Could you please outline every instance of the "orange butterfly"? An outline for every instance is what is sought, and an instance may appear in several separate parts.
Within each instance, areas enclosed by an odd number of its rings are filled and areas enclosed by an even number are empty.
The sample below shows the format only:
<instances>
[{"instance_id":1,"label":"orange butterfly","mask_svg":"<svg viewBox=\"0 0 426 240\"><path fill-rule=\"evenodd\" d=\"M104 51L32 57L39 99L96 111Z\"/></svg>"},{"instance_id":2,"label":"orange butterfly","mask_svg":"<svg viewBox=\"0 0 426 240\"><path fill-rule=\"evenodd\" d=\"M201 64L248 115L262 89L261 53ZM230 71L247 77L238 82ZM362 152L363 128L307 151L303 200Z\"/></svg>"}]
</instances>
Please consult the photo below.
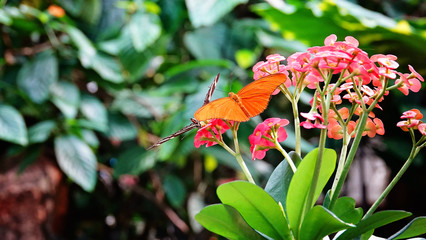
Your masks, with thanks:
<instances>
[{"instance_id":1,"label":"orange butterfly","mask_svg":"<svg viewBox=\"0 0 426 240\"><path fill-rule=\"evenodd\" d=\"M245 86L236 94L230 92L228 97L221 98L213 101L203 106L195 112L194 116L197 121L204 121L217 118L239 122L243 122L247 121L251 118L260 114L265 110L270 100L272 93L282 84L287 80L287 76L284 74L278 73L261 78Z\"/></svg>"}]
</instances>

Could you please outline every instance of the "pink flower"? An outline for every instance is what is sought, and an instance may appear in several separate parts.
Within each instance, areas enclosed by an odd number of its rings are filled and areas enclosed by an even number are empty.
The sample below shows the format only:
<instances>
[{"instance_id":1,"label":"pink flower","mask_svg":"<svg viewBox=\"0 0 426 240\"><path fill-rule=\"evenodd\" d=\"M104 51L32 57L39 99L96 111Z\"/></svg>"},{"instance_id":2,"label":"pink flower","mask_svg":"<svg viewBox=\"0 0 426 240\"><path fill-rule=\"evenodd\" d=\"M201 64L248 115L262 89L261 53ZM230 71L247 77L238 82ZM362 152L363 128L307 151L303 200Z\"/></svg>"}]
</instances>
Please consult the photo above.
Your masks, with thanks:
<instances>
[{"instance_id":1,"label":"pink flower","mask_svg":"<svg viewBox=\"0 0 426 240\"><path fill-rule=\"evenodd\" d=\"M266 56L267 62L261 61L257 63L253 66L252 70L254 73L253 79L256 80L263 77L273 74L278 73L283 73L287 75L289 74L286 70L286 66L284 65L280 65L280 61L286 60L284 59L286 58L278 54L272 54L274 55L270 55ZM287 84L290 84L289 80Z\"/></svg>"},{"instance_id":2,"label":"pink flower","mask_svg":"<svg viewBox=\"0 0 426 240\"><path fill-rule=\"evenodd\" d=\"M275 148L275 138L279 142L285 141L287 137L287 133L283 127L287 125L290 122L286 119L272 118L267 119L256 127L252 135L249 136L249 141L251 145L252 160L258 159L262 159L265 157L267 150Z\"/></svg>"},{"instance_id":3,"label":"pink flower","mask_svg":"<svg viewBox=\"0 0 426 240\"><path fill-rule=\"evenodd\" d=\"M206 147L209 147L218 144L218 141L221 141L222 137L221 136L225 131L229 129L229 127L223 120L219 119L212 119L204 126L198 130L195 137L194 138L194 145L197 149L198 148L202 145L206 144Z\"/></svg>"},{"instance_id":4,"label":"pink flower","mask_svg":"<svg viewBox=\"0 0 426 240\"><path fill-rule=\"evenodd\" d=\"M420 124L422 124L422 121L419 120L423 118L423 114L417 109L412 109L408 111L405 111L403 114L400 118L402 119L406 119L405 121L401 121L397 123L397 126L401 128L404 131L408 131L409 129L410 128L417 129Z\"/></svg>"},{"instance_id":5,"label":"pink flower","mask_svg":"<svg viewBox=\"0 0 426 240\"><path fill-rule=\"evenodd\" d=\"M326 127L323 123L324 119L323 118L319 113L315 112L311 112L307 113L301 113L299 114L308 120L305 121L300 123L300 126L305 127L303 128L309 129L314 128L325 129ZM312 122L313 120L313 124Z\"/></svg>"},{"instance_id":6,"label":"pink flower","mask_svg":"<svg viewBox=\"0 0 426 240\"><path fill-rule=\"evenodd\" d=\"M423 82L424 80L422 76L414 70L414 68L410 65L408 65L409 69L411 73L409 77L408 77L409 79L411 75L412 75L418 79L419 80Z\"/></svg>"},{"instance_id":7,"label":"pink flower","mask_svg":"<svg viewBox=\"0 0 426 240\"><path fill-rule=\"evenodd\" d=\"M418 129L422 135L426 135L426 123L422 123L418 125Z\"/></svg>"}]
</instances>

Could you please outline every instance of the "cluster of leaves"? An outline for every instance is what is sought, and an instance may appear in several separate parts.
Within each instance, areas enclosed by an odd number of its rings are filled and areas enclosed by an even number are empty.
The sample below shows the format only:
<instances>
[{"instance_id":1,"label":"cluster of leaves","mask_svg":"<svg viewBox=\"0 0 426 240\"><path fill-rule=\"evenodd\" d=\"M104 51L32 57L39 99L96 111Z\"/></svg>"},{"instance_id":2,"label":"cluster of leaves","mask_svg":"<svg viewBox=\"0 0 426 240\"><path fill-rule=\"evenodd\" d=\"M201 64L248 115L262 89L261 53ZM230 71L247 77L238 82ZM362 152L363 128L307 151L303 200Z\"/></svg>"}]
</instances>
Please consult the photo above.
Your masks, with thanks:
<instances>
[{"instance_id":1,"label":"cluster of leaves","mask_svg":"<svg viewBox=\"0 0 426 240\"><path fill-rule=\"evenodd\" d=\"M157 140L150 132L164 137L185 125L195 110L202 104L205 92L213 77L220 71L222 77L219 85L224 91L217 91L213 99L234 87L240 89L239 83L226 85L227 75L243 80L249 79L247 70L268 48L283 53L299 51L316 44L332 32L342 36L351 35L363 40L361 44L377 47L382 53L387 51L384 47L401 49L401 44L406 46L406 52L397 56L410 56L410 63L420 67L412 57L417 56L417 62L421 62L426 40L419 31L425 24L420 21L397 21L348 2L335 3L325 2L307 5L296 3L292 5L272 6L266 3L256 4L243 0L127 1L105 0L59 0L55 3L64 10L64 15L50 10L51 1L28 1L10 0L0 2L0 78L0 138L6 146L1 153L7 159L21 158L23 166L33 163L40 156L53 156L64 173L74 182L88 192L94 191L99 178L105 182L105 175L116 178L128 174L149 178L147 171L159 172L169 205L177 209L182 207L189 191L197 192L197 186L162 169L175 172L188 167L187 160L193 149L192 137L171 141L156 152L147 152L142 148ZM206 172L213 172L218 162L232 168L239 168L225 153L218 150L214 158L206 156ZM152 178L140 186L152 193L155 189ZM262 179L266 174L262 165L253 177ZM303 144L306 152L313 148L308 144ZM253 130L248 127L246 132L239 135L247 135ZM248 141L241 147L249 149ZM272 169L272 165L266 162L267 168ZM254 168L256 164L250 163L249 167Z\"/></svg>"},{"instance_id":2,"label":"cluster of leaves","mask_svg":"<svg viewBox=\"0 0 426 240\"><path fill-rule=\"evenodd\" d=\"M321 165L319 177L316 186L311 185L318 152L318 148L309 153L301 160L295 152L291 153L293 161L298 165L298 169L294 175L289 164L285 161L281 162L276 168L270 177L264 190L251 182L235 181L221 185L217 190L217 194L223 204L215 204L206 207L195 217L201 224L211 231L231 239L301 239L305 240L320 239L342 230L332 238L337 240L354 239L369 239L377 228L410 216L410 212L391 210L381 211L363 218L363 209L355 207L355 199L348 197L342 197L338 199L332 211L326 208L330 200L326 198L323 205L308 206L307 197L311 188L315 188L315 200L319 197L335 169L337 156L334 150L325 148L324 159ZM388 239L405 239L425 233L426 217L418 217L413 220L402 229L391 235Z\"/></svg>"}]
</instances>

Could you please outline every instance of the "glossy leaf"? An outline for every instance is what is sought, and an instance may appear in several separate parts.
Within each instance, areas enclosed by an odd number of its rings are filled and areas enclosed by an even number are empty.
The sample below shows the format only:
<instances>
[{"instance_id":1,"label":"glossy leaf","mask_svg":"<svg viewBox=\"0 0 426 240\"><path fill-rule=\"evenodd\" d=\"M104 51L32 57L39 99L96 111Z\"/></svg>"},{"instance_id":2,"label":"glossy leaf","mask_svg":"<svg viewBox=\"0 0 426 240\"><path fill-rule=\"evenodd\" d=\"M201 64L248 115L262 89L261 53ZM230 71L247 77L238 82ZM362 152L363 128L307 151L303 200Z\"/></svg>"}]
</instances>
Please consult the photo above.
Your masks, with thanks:
<instances>
[{"instance_id":1,"label":"glossy leaf","mask_svg":"<svg viewBox=\"0 0 426 240\"><path fill-rule=\"evenodd\" d=\"M230 206L222 204L214 204L206 207L198 213L195 217L196 220L207 229L212 232L216 233L228 239L233 240L259 240L264 239L254 230L247 224L239 212L234 208Z\"/></svg>"},{"instance_id":2,"label":"glossy leaf","mask_svg":"<svg viewBox=\"0 0 426 240\"><path fill-rule=\"evenodd\" d=\"M277 203L280 202L284 206L286 206L286 199L288 190L291 180L293 176L293 171L287 161L284 159L274 170L271 175L265 187L265 191L274 198ZM302 159L293 151L289 153L293 161L297 167Z\"/></svg>"},{"instance_id":3,"label":"glossy leaf","mask_svg":"<svg viewBox=\"0 0 426 240\"><path fill-rule=\"evenodd\" d=\"M102 129L102 131L106 131L108 122L107 111L106 109L100 100L93 96L87 94L83 94L81 98L81 102L80 107L82 114L89 120L97 125L98 129Z\"/></svg>"},{"instance_id":4,"label":"glossy leaf","mask_svg":"<svg viewBox=\"0 0 426 240\"><path fill-rule=\"evenodd\" d=\"M397 239L405 239L417 236L426 233L426 217L418 217L409 222L406 226L396 233L387 239L390 239L388 240Z\"/></svg>"},{"instance_id":5,"label":"glossy leaf","mask_svg":"<svg viewBox=\"0 0 426 240\"><path fill-rule=\"evenodd\" d=\"M14 143L22 145L26 145L28 143L27 130L24 120L21 114L14 108L12 106L0 104L0 139Z\"/></svg>"},{"instance_id":6,"label":"glossy leaf","mask_svg":"<svg viewBox=\"0 0 426 240\"><path fill-rule=\"evenodd\" d=\"M72 135L66 136L60 136L55 138L54 143L54 148L58 163L63 172L72 180L80 186L86 191L90 192L93 191L96 183L97 175L97 164L96 157L88 145L77 137Z\"/></svg>"},{"instance_id":7,"label":"glossy leaf","mask_svg":"<svg viewBox=\"0 0 426 240\"><path fill-rule=\"evenodd\" d=\"M165 177L162 184L168 200L171 204L173 206L177 208L182 207L182 205L185 199L186 193L185 185L184 184L181 179L174 175L167 174Z\"/></svg>"},{"instance_id":8,"label":"glossy leaf","mask_svg":"<svg viewBox=\"0 0 426 240\"><path fill-rule=\"evenodd\" d=\"M33 59L28 61L23 65L18 74L17 79L18 86L29 96L32 101L39 104L43 102L48 99L50 86L58 80L58 62L52 50L50 50L39 53Z\"/></svg>"},{"instance_id":9,"label":"glossy leaf","mask_svg":"<svg viewBox=\"0 0 426 240\"><path fill-rule=\"evenodd\" d=\"M340 219L334 214L330 211L322 206L318 205L312 208L306 215L303 221L300 231L300 240L322 239L324 237L328 235L347 228L353 227L356 225L349 224Z\"/></svg>"},{"instance_id":10,"label":"glossy leaf","mask_svg":"<svg viewBox=\"0 0 426 240\"><path fill-rule=\"evenodd\" d=\"M188 9L189 17L191 22L194 27L209 26L214 24L215 22L228 13L238 4L246 3L248 0L205 0L201 1L195 0L185 0Z\"/></svg>"},{"instance_id":11,"label":"glossy leaf","mask_svg":"<svg viewBox=\"0 0 426 240\"><path fill-rule=\"evenodd\" d=\"M154 167L155 163L156 163L155 152L151 151L147 151L143 148L139 146L135 146L126 150L119 155L117 164L114 168L114 177L118 177L124 174L137 175L141 174L150 169Z\"/></svg>"},{"instance_id":12,"label":"glossy leaf","mask_svg":"<svg viewBox=\"0 0 426 240\"><path fill-rule=\"evenodd\" d=\"M354 199L350 197L342 197L338 199L337 199L336 203L332 211L337 216L344 221L348 223L357 224L361 219L363 215L363 211L362 208L355 208L356 203Z\"/></svg>"},{"instance_id":13,"label":"glossy leaf","mask_svg":"<svg viewBox=\"0 0 426 240\"><path fill-rule=\"evenodd\" d=\"M258 186L248 182L242 181L233 181L219 186L217 190L217 194L222 203L234 207L243 217L250 226L273 239L287 239L290 237L290 233L287 222L280 207L271 196Z\"/></svg>"},{"instance_id":14,"label":"glossy leaf","mask_svg":"<svg viewBox=\"0 0 426 240\"><path fill-rule=\"evenodd\" d=\"M32 126L28 129L28 134L29 142L32 143L39 143L44 142L48 139L52 132L52 131L56 126L56 122L52 120L47 120L38 123Z\"/></svg>"},{"instance_id":15,"label":"glossy leaf","mask_svg":"<svg viewBox=\"0 0 426 240\"><path fill-rule=\"evenodd\" d=\"M286 203L286 208L288 216L288 220L295 236L299 236L299 231L303 218L304 210L311 185L318 154L318 148L310 152L304 157L292 179L288 191ZM323 157L317 184L315 189L314 200L318 199L321 192L334 170L337 156L334 150L330 149L324 149ZM309 208L314 205L310 205Z\"/></svg>"},{"instance_id":16,"label":"glossy leaf","mask_svg":"<svg viewBox=\"0 0 426 240\"><path fill-rule=\"evenodd\" d=\"M135 49L139 52L141 52L156 41L160 35L161 31L160 19L157 15L144 13L142 12L136 12L132 17L129 23L129 28L133 45Z\"/></svg>"},{"instance_id":17,"label":"glossy leaf","mask_svg":"<svg viewBox=\"0 0 426 240\"><path fill-rule=\"evenodd\" d=\"M78 108L80 101L80 93L78 88L70 82L61 81L52 85L50 89L52 96L51 100L61 111L65 117L70 118L75 118L77 114Z\"/></svg>"},{"instance_id":18,"label":"glossy leaf","mask_svg":"<svg viewBox=\"0 0 426 240\"><path fill-rule=\"evenodd\" d=\"M411 213L403 211L391 210L387 210L389 211L384 211L378 212L365 219L361 220L356 226L355 228L352 228L345 231L335 239L342 240L347 240L352 239L377 228L407 217L411 215Z\"/></svg>"}]
</instances>

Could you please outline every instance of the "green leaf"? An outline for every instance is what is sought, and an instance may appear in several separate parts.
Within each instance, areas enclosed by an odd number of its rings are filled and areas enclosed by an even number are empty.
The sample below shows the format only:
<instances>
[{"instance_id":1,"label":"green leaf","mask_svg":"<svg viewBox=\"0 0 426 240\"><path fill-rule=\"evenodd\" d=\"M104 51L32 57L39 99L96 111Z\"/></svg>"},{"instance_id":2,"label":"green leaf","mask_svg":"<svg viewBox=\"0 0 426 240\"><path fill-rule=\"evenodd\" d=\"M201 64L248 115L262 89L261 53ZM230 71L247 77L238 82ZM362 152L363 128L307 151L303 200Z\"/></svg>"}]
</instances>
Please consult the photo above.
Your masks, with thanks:
<instances>
[{"instance_id":1,"label":"green leaf","mask_svg":"<svg viewBox=\"0 0 426 240\"><path fill-rule=\"evenodd\" d=\"M32 126L28 129L28 134L29 142L32 143L38 143L45 142L49 137L52 131L56 126L56 122L52 120L47 120L38 123Z\"/></svg>"},{"instance_id":2,"label":"green leaf","mask_svg":"<svg viewBox=\"0 0 426 240\"><path fill-rule=\"evenodd\" d=\"M58 62L52 50L48 50L38 54L31 60L26 62L20 70L17 77L17 81L18 85L30 98L34 102L39 104L44 102L48 98L49 94L49 90L50 86L58 80Z\"/></svg>"},{"instance_id":3,"label":"green leaf","mask_svg":"<svg viewBox=\"0 0 426 240\"><path fill-rule=\"evenodd\" d=\"M186 195L186 190L184 184L181 179L177 177L174 175L166 175L162 183L167 198L171 205L177 208L182 207L182 205L185 199Z\"/></svg>"},{"instance_id":4,"label":"green leaf","mask_svg":"<svg viewBox=\"0 0 426 240\"><path fill-rule=\"evenodd\" d=\"M27 129L23 118L21 114L14 108L12 106L0 104L0 139L14 143L22 145L28 144Z\"/></svg>"},{"instance_id":5,"label":"green leaf","mask_svg":"<svg viewBox=\"0 0 426 240\"><path fill-rule=\"evenodd\" d=\"M274 198L277 203L280 202L284 206L286 206L286 199L288 190L291 180L293 176L293 171L286 160L283 160L275 169L272 173L265 187L265 191ZM297 167L301 161L300 157L293 151L289 153L293 161Z\"/></svg>"},{"instance_id":6,"label":"green leaf","mask_svg":"<svg viewBox=\"0 0 426 240\"><path fill-rule=\"evenodd\" d=\"M205 0L201 1L197 0L185 0L186 3L190 20L193 26L197 28L201 26L208 26L212 25L222 17L229 13L233 8L239 4L246 3L249 1L245 0Z\"/></svg>"},{"instance_id":7,"label":"green leaf","mask_svg":"<svg viewBox=\"0 0 426 240\"><path fill-rule=\"evenodd\" d=\"M198 213L194 218L207 229L212 232L216 233L228 239L233 240L259 240L264 239L245 222L243 218L237 210L230 206L221 204L215 204L206 207Z\"/></svg>"},{"instance_id":8,"label":"green leaf","mask_svg":"<svg viewBox=\"0 0 426 240\"><path fill-rule=\"evenodd\" d=\"M66 175L85 190L89 192L93 191L96 183L97 175L97 164L96 157L88 145L84 142L75 136L71 135L65 136L59 136L55 138L54 145L55 152L59 166Z\"/></svg>"},{"instance_id":9,"label":"green leaf","mask_svg":"<svg viewBox=\"0 0 426 240\"><path fill-rule=\"evenodd\" d=\"M122 83L124 80L122 73L122 69L120 65L120 64L115 57L106 54L101 52L97 52L93 57L91 60L91 64L86 68L91 68L95 71L105 80L115 83Z\"/></svg>"},{"instance_id":10,"label":"green leaf","mask_svg":"<svg viewBox=\"0 0 426 240\"><path fill-rule=\"evenodd\" d=\"M108 122L108 131L106 134L109 138L121 141L131 140L136 138L137 136L137 132L136 127L132 125L128 119L121 115L117 114L112 114L108 116L109 121Z\"/></svg>"},{"instance_id":11,"label":"green leaf","mask_svg":"<svg viewBox=\"0 0 426 240\"><path fill-rule=\"evenodd\" d=\"M384 211L378 212L365 219L361 220L356 226L355 228L348 229L341 234L335 239L342 240L346 240L352 239L377 228L407 217L411 215L411 213L403 211L391 210L387 210L389 211Z\"/></svg>"},{"instance_id":12,"label":"green leaf","mask_svg":"<svg viewBox=\"0 0 426 240\"><path fill-rule=\"evenodd\" d=\"M340 219L334 214L330 211L322 206L318 205L312 208L306 215L303 221L300 231L300 240L322 239L323 237L341 230L345 229L356 226L351 224L346 223Z\"/></svg>"},{"instance_id":13,"label":"green leaf","mask_svg":"<svg viewBox=\"0 0 426 240\"><path fill-rule=\"evenodd\" d=\"M251 183L243 181L236 181L220 185L217 190L217 194L222 203L233 207L238 210L249 225L255 229L274 239L288 239L291 237L289 228L283 212L281 208L270 195L269 195L261 188Z\"/></svg>"},{"instance_id":14,"label":"green leaf","mask_svg":"<svg viewBox=\"0 0 426 240\"><path fill-rule=\"evenodd\" d=\"M308 195L312 184L312 180L317 159L318 151L318 147L305 156L298 168L291 181L287 196L286 204L286 208L288 216L288 220L292 230L297 239L299 235L299 230L302 223L303 216L302 215L307 212L304 208L305 208ZM330 149L324 149L324 152L314 196L314 200L318 199L319 196L333 172L335 168L336 160L337 156L334 150ZM313 202L312 205L307 207L311 208L313 206Z\"/></svg>"},{"instance_id":15,"label":"green leaf","mask_svg":"<svg viewBox=\"0 0 426 240\"><path fill-rule=\"evenodd\" d=\"M136 12L138 13L133 14L131 19L129 23L129 28L133 45L135 49L139 52L143 51L149 46L155 42L159 37L161 33L161 29L160 20L158 16L153 14L149 14L141 12Z\"/></svg>"},{"instance_id":16,"label":"green leaf","mask_svg":"<svg viewBox=\"0 0 426 240\"><path fill-rule=\"evenodd\" d=\"M143 147L137 146L128 149L119 155L117 164L114 168L114 177L118 177L123 174L138 175L154 167L156 160L155 156L155 152L151 151L146 151Z\"/></svg>"},{"instance_id":17,"label":"green leaf","mask_svg":"<svg viewBox=\"0 0 426 240\"><path fill-rule=\"evenodd\" d=\"M425 234L426 232L426 217L418 217L414 219L403 228L399 231L387 239L390 239L388 240L397 239L406 239L408 238L417 236L421 234Z\"/></svg>"},{"instance_id":18,"label":"green leaf","mask_svg":"<svg viewBox=\"0 0 426 240\"><path fill-rule=\"evenodd\" d=\"M197 29L191 32L186 32L184 36L184 43L192 55L194 55L196 59L200 60L203 59L220 59L224 58L222 51L223 46L227 43L226 39L228 28L225 24L218 24L207 28L203 28Z\"/></svg>"},{"instance_id":19,"label":"green leaf","mask_svg":"<svg viewBox=\"0 0 426 240\"><path fill-rule=\"evenodd\" d=\"M81 63L83 67L95 70L103 79L116 83L120 83L124 81L122 74L122 69L118 62L114 57L98 51L93 45L91 41L78 29L70 25L66 25L64 29L78 49L79 57Z\"/></svg>"},{"instance_id":20,"label":"green leaf","mask_svg":"<svg viewBox=\"0 0 426 240\"><path fill-rule=\"evenodd\" d=\"M98 129L102 129L102 131L106 131L108 126L107 127L108 122L107 111L106 109L100 100L95 97L92 96L87 94L83 94L81 99L80 108L83 115L89 120L97 125Z\"/></svg>"},{"instance_id":21,"label":"green leaf","mask_svg":"<svg viewBox=\"0 0 426 240\"><path fill-rule=\"evenodd\" d=\"M52 85L50 89L52 96L51 100L61 111L65 117L70 118L75 118L77 114L78 107L80 102L80 93L78 88L73 84L65 81L61 81Z\"/></svg>"},{"instance_id":22,"label":"green leaf","mask_svg":"<svg viewBox=\"0 0 426 240\"><path fill-rule=\"evenodd\" d=\"M68 34L70 38L78 49L79 49L79 58L83 66L87 68L92 65L92 60L96 54L96 49L93 45L91 41L77 28L74 27L70 25L65 25L64 31Z\"/></svg>"},{"instance_id":23,"label":"green leaf","mask_svg":"<svg viewBox=\"0 0 426 240\"><path fill-rule=\"evenodd\" d=\"M100 143L94 131L86 129L82 129L81 131L81 135L83 139L90 147L94 148L98 148Z\"/></svg>"},{"instance_id":24,"label":"green leaf","mask_svg":"<svg viewBox=\"0 0 426 240\"><path fill-rule=\"evenodd\" d=\"M363 209L359 207L360 208L355 208L356 203L354 199L350 197L342 197L338 199L337 199L336 203L333 209L332 210L334 214L344 221L348 223L357 224L361 219L363 215Z\"/></svg>"}]
</instances>

